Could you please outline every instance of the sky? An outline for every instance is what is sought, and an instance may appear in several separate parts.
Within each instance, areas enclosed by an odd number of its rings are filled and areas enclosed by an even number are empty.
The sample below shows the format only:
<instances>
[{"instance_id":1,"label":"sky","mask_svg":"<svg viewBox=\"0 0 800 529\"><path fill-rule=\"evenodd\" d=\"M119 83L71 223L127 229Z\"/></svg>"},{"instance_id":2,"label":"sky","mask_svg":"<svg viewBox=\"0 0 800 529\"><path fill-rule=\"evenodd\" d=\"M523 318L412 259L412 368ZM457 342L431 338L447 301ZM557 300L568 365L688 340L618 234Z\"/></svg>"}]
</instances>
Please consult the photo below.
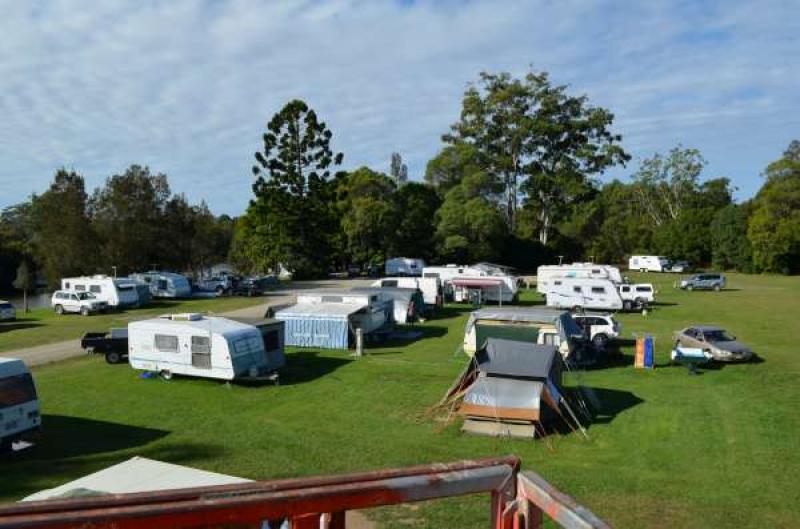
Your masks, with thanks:
<instances>
[{"instance_id":1,"label":"sky","mask_svg":"<svg viewBox=\"0 0 800 529\"><path fill-rule=\"evenodd\" d=\"M780 156L792 138L800 138L800 6L797 1L625 1L443 1L439 2L244 0L92 2L0 0L0 197L0 208L25 200L32 193L45 191L56 169L63 166L83 174L90 190L135 162L168 175L173 192L185 193L191 201L205 200L216 214L241 215L251 197L253 153L260 148L267 120L293 97L305 100L333 132L333 148L345 154L345 170L363 166L387 172L392 151L401 152L412 179L422 179L427 161L442 147L441 137L458 118L463 91L483 71L506 71L520 77L531 69L548 71L553 81L615 113L614 129L633 158L626 168L614 168L600 179L628 179L642 159L680 144L700 149L708 162L703 178L729 177L737 188L736 199L750 198L761 186L763 167Z\"/></svg>"}]
</instances>

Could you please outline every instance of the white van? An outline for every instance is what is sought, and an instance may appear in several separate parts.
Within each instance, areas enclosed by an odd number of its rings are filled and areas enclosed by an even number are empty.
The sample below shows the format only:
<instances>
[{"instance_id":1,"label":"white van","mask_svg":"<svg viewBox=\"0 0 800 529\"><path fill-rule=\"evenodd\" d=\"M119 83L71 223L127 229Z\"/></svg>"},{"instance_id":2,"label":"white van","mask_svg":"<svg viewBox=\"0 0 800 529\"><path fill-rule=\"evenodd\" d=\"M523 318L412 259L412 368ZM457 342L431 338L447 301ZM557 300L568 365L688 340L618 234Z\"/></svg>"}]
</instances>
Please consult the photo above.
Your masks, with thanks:
<instances>
[{"instance_id":1,"label":"white van","mask_svg":"<svg viewBox=\"0 0 800 529\"><path fill-rule=\"evenodd\" d=\"M670 263L666 257L658 256L635 255L630 257L628 267L628 269L632 271L649 272L664 272L669 271Z\"/></svg>"},{"instance_id":2,"label":"white van","mask_svg":"<svg viewBox=\"0 0 800 529\"><path fill-rule=\"evenodd\" d=\"M11 450L13 442L20 440L30 433L40 429L41 425L39 402L33 378L29 370L22 360L11 358L0 358L0 452L6 452Z\"/></svg>"},{"instance_id":3,"label":"white van","mask_svg":"<svg viewBox=\"0 0 800 529\"><path fill-rule=\"evenodd\" d=\"M443 293L441 280L437 277L388 277L375 281L371 286L375 287L417 288L422 292L425 305L430 306L441 306L443 302Z\"/></svg>"},{"instance_id":4,"label":"white van","mask_svg":"<svg viewBox=\"0 0 800 529\"><path fill-rule=\"evenodd\" d=\"M608 279L616 283L622 283L623 281L621 274L618 268L614 266L590 263L571 263L573 264L555 265L545 265L537 267L536 283L537 281L537 291L543 294L547 292L552 283L553 279L566 277Z\"/></svg>"},{"instance_id":5,"label":"white van","mask_svg":"<svg viewBox=\"0 0 800 529\"><path fill-rule=\"evenodd\" d=\"M128 325L128 361L134 369L158 372L166 380L177 374L225 380L275 378L276 370L285 364L282 337L278 341L261 332L256 326L220 317L205 316L193 313L167 315L157 318L133 322ZM268 345L272 348L278 347L281 353L276 355L267 350ZM282 323L278 324L282 333Z\"/></svg>"},{"instance_id":6,"label":"white van","mask_svg":"<svg viewBox=\"0 0 800 529\"><path fill-rule=\"evenodd\" d=\"M137 293L135 281L127 279L117 279L104 275L96 275L67 278L63 278L61 282L61 290L78 293L85 292L89 292L93 294L97 300L103 301L110 307L119 308L135 306L139 305L139 297Z\"/></svg>"},{"instance_id":7,"label":"white van","mask_svg":"<svg viewBox=\"0 0 800 529\"><path fill-rule=\"evenodd\" d=\"M385 263L385 274L388 276L421 276L426 263L421 259L401 257L388 259Z\"/></svg>"},{"instance_id":8,"label":"white van","mask_svg":"<svg viewBox=\"0 0 800 529\"><path fill-rule=\"evenodd\" d=\"M549 291L545 293L548 306L576 310L590 309L613 310L630 310L642 308L654 300L652 284L627 284L619 285L609 279L565 278L552 279L552 284Z\"/></svg>"}]
</instances>

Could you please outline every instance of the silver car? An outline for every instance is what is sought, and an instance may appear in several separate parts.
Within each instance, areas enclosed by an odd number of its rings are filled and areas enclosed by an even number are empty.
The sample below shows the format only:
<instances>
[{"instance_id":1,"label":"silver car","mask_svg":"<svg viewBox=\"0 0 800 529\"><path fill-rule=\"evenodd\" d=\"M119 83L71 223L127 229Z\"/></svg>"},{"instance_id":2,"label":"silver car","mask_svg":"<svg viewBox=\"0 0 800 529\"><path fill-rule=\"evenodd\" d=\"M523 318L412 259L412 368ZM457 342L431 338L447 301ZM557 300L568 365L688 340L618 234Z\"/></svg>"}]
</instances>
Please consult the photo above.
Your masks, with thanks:
<instances>
[{"instance_id":1,"label":"silver car","mask_svg":"<svg viewBox=\"0 0 800 529\"><path fill-rule=\"evenodd\" d=\"M750 360L754 354L750 347L736 340L736 337L729 334L721 327L709 325L698 325L683 329L675 334L675 342L676 346L699 348L710 354L715 361L725 362L744 361Z\"/></svg>"},{"instance_id":2,"label":"silver car","mask_svg":"<svg viewBox=\"0 0 800 529\"><path fill-rule=\"evenodd\" d=\"M14 321L16 318L16 309L13 304L7 301L0 300L0 321Z\"/></svg>"}]
</instances>

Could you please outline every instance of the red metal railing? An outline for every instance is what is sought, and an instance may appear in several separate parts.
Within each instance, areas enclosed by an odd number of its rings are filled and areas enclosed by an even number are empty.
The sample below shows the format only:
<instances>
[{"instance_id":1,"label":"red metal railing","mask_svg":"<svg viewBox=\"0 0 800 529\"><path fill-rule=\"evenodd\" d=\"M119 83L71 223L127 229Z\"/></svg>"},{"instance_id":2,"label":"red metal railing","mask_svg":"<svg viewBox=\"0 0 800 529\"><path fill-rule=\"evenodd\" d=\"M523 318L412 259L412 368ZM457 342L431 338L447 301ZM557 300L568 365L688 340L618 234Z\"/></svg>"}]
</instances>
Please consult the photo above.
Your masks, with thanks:
<instances>
[{"instance_id":1,"label":"red metal railing","mask_svg":"<svg viewBox=\"0 0 800 529\"><path fill-rule=\"evenodd\" d=\"M566 528L608 528L606 524L534 473L519 471L520 461L515 457L503 457L334 476L293 479L163 491L22 503L0 508L0 529L86 529L130 529L153 528L187 529L217 527L228 529L261 529L265 520L290 520L292 529L345 529L345 511L483 492L491 493L492 529L531 529L541 527L544 513Z\"/></svg>"}]
</instances>

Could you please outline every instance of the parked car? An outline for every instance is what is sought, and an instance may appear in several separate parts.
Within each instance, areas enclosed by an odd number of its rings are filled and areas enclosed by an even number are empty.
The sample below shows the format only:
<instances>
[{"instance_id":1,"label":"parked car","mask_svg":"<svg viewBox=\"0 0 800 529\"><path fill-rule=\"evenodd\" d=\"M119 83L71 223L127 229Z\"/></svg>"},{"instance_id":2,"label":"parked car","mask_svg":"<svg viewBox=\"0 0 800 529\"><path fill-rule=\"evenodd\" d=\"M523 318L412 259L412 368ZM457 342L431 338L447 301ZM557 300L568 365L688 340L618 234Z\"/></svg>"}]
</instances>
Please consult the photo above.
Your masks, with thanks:
<instances>
[{"instance_id":1,"label":"parked car","mask_svg":"<svg viewBox=\"0 0 800 529\"><path fill-rule=\"evenodd\" d=\"M72 292L59 290L54 293L51 299L51 305L57 314L72 313L78 313L82 315L87 316L92 313L105 311L108 307L107 303L96 298L96 296L90 292Z\"/></svg>"},{"instance_id":2,"label":"parked car","mask_svg":"<svg viewBox=\"0 0 800 529\"><path fill-rule=\"evenodd\" d=\"M688 261L677 261L670 266L670 272L675 273L686 273L690 271L691 267Z\"/></svg>"},{"instance_id":3,"label":"parked car","mask_svg":"<svg viewBox=\"0 0 800 529\"><path fill-rule=\"evenodd\" d=\"M584 331L588 331L588 336L595 348L600 350L604 349L610 340L618 338L621 332L621 325L614 319L612 315L597 313L586 313L584 314L573 314L572 316L575 321Z\"/></svg>"},{"instance_id":4,"label":"parked car","mask_svg":"<svg viewBox=\"0 0 800 529\"><path fill-rule=\"evenodd\" d=\"M721 327L710 325L697 325L681 330L675 334L675 346L698 348L711 355L714 360L723 362L738 361L746 361L751 359L754 353L748 346L736 340L736 337L731 335Z\"/></svg>"},{"instance_id":5,"label":"parked car","mask_svg":"<svg viewBox=\"0 0 800 529\"><path fill-rule=\"evenodd\" d=\"M233 283L231 276L225 275L221 275L199 279L196 283L196 286L201 290L211 292L215 292L219 295L222 295L230 291Z\"/></svg>"},{"instance_id":6,"label":"parked car","mask_svg":"<svg viewBox=\"0 0 800 529\"><path fill-rule=\"evenodd\" d=\"M726 284L726 280L724 275L717 273L703 273L701 274L697 274L689 278L681 280L680 284L680 288L690 291L696 289L711 289L718 291L724 288Z\"/></svg>"},{"instance_id":7,"label":"parked car","mask_svg":"<svg viewBox=\"0 0 800 529\"><path fill-rule=\"evenodd\" d=\"M361 275L361 268L359 265L355 264L351 264L347 266L347 274L349 278L357 277Z\"/></svg>"},{"instance_id":8,"label":"parked car","mask_svg":"<svg viewBox=\"0 0 800 529\"><path fill-rule=\"evenodd\" d=\"M16 309L13 304L7 301L0 300L0 321L14 321L16 318Z\"/></svg>"},{"instance_id":9,"label":"parked car","mask_svg":"<svg viewBox=\"0 0 800 529\"><path fill-rule=\"evenodd\" d=\"M233 295L250 297L255 296L259 296L263 294L263 289L261 285L261 281L257 278L244 278L235 282L231 292Z\"/></svg>"},{"instance_id":10,"label":"parked car","mask_svg":"<svg viewBox=\"0 0 800 529\"><path fill-rule=\"evenodd\" d=\"M103 354L108 364L116 364L121 363L127 359L128 355L128 333L127 328L112 328L109 333L103 332L90 332L85 334L81 340L81 347L90 354Z\"/></svg>"}]
</instances>

